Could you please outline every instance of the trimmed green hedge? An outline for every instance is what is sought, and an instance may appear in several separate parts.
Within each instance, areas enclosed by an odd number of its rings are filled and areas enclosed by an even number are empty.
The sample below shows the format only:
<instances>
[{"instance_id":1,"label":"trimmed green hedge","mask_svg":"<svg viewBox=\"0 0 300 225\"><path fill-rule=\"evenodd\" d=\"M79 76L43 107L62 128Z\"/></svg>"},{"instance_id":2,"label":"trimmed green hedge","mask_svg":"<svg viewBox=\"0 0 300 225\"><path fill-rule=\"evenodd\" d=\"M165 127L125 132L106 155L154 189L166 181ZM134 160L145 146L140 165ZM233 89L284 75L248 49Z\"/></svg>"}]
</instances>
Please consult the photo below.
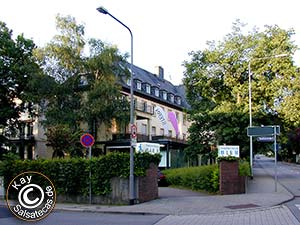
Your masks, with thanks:
<instances>
[{"instance_id":1,"label":"trimmed green hedge","mask_svg":"<svg viewBox=\"0 0 300 225\"><path fill-rule=\"evenodd\" d=\"M216 181L218 185L218 166L216 165L204 165L206 166L193 167L189 167L173 169L164 170L163 172L166 176L167 182L172 185L180 186L188 188L194 190L204 190L210 192L216 192L218 191L218 187L219 186L215 187Z\"/></svg>"},{"instance_id":2,"label":"trimmed green hedge","mask_svg":"<svg viewBox=\"0 0 300 225\"><path fill-rule=\"evenodd\" d=\"M57 194L74 195L81 195L86 196L88 195L89 179L89 172L91 167L92 175L92 192L96 195L104 195L111 192L110 179L113 177L129 177L129 171L130 157L128 153L111 153L104 156L96 158L92 158L91 160L80 158L41 160L43 159L35 160L8 160L0 162L0 176L4 176L4 184L6 189L10 181L17 175L23 172L30 171L40 172L47 176L53 183L55 185ZM148 153L137 153L135 156L135 176L143 176L148 168L150 163L152 162L158 165L161 157L160 154L152 155Z\"/></svg>"},{"instance_id":3,"label":"trimmed green hedge","mask_svg":"<svg viewBox=\"0 0 300 225\"><path fill-rule=\"evenodd\" d=\"M177 186L181 186L189 189L196 190L206 191L212 193L217 193L219 190L219 168L217 164L212 165L208 165L196 167L189 167L173 169L164 170L163 172L166 176L168 184ZM249 162L240 160L239 165L239 176L250 176L250 167ZM231 159L226 161L232 161L237 159L229 158Z\"/></svg>"}]
</instances>

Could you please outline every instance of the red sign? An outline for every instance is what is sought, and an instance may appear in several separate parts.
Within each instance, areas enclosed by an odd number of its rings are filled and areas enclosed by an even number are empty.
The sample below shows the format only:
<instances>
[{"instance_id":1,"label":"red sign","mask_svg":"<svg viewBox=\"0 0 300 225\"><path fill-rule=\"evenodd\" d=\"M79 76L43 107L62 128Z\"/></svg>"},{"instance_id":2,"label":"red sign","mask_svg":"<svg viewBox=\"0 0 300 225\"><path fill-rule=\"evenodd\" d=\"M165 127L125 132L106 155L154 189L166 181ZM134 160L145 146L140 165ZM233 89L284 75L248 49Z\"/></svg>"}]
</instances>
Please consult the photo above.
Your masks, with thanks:
<instances>
[{"instance_id":1,"label":"red sign","mask_svg":"<svg viewBox=\"0 0 300 225\"><path fill-rule=\"evenodd\" d=\"M132 124L131 127L131 138L136 138L137 134L137 128L135 124Z\"/></svg>"},{"instance_id":2,"label":"red sign","mask_svg":"<svg viewBox=\"0 0 300 225\"><path fill-rule=\"evenodd\" d=\"M83 134L80 139L81 144L85 147L89 147L93 146L94 142L94 138L91 134L87 133L85 134Z\"/></svg>"}]
</instances>

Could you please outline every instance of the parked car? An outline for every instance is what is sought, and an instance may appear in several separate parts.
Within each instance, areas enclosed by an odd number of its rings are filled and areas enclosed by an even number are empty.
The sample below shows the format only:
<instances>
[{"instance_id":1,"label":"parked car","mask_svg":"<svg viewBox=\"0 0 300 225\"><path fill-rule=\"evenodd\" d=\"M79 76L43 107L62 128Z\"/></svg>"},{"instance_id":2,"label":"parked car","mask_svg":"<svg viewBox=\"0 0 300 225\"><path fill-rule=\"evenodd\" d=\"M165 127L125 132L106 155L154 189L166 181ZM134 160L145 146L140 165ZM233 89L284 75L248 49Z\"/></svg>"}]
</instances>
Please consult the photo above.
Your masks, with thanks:
<instances>
[{"instance_id":1,"label":"parked car","mask_svg":"<svg viewBox=\"0 0 300 225\"><path fill-rule=\"evenodd\" d=\"M162 187L163 186L168 186L167 182L166 177L162 171L158 169L157 175L158 181L158 186Z\"/></svg>"}]
</instances>

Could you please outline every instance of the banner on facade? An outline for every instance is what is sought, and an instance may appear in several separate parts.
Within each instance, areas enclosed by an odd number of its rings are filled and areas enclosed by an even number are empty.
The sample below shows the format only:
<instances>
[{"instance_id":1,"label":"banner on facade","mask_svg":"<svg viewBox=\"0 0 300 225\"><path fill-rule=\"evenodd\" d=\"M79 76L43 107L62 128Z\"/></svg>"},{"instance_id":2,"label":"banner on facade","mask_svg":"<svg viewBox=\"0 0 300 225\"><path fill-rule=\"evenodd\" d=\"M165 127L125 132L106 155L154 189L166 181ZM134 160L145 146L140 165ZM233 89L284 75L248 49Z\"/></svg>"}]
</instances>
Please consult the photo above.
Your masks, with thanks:
<instances>
[{"instance_id":1,"label":"banner on facade","mask_svg":"<svg viewBox=\"0 0 300 225\"><path fill-rule=\"evenodd\" d=\"M168 113L168 118L170 121L175 130L176 136L180 135L179 134L178 121L176 115L176 113L172 111Z\"/></svg>"},{"instance_id":2,"label":"banner on facade","mask_svg":"<svg viewBox=\"0 0 300 225\"><path fill-rule=\"evenodd\" d=\"M162 124L163 127L165 131L165 134L167 134L168 130L168 126L165 112L164 111L160 106L155 106L154 110L156 114L156 116Z\"/></svg>"}]
</instances>

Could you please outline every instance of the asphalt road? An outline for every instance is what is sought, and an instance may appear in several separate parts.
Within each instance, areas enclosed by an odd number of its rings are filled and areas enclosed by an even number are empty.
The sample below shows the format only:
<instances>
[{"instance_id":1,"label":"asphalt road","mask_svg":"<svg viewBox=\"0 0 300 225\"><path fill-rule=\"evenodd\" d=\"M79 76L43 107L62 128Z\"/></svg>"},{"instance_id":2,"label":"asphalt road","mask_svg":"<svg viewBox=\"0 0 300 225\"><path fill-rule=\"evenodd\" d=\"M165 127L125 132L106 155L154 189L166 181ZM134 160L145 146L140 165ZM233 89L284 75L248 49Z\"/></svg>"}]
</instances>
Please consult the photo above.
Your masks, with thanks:
<instances>
[{"instance_id":1,"label":"asphalt road","mask_svg":"<svg viewBox=\"0 0 300 225\"><path fill-rule=\"evenodd\" d=\"M54 211L50 213L47 217L37 222L33 222L37 225L121 225L119 224L126 225L152 225L156 223L160 220L166 216L162 215L145 215L123 214L107 214L83 212ZM23 221L14 217L5 207L0 207L0 224L7 225L29 224L32 225L34 223Z\"/></svg>"},{"instance_id":2,"label":"asphalt road","mask_svg":"<svg viewBox=\"0 0 300 225\"><path fill-rule=\"evenodd\" d=\"M282 185L291 193L295 196L294 200L288 202L284 204L288 207L298 220L300 223L300 165L298 165L287 163L281 162L277 162L277 181ZM275 178L275 163L274 159L267 158L263 157L259 157L261 158L255 160L255 165L264 168L268 173L271 176Z\"/></svg>"}]
</instances>

